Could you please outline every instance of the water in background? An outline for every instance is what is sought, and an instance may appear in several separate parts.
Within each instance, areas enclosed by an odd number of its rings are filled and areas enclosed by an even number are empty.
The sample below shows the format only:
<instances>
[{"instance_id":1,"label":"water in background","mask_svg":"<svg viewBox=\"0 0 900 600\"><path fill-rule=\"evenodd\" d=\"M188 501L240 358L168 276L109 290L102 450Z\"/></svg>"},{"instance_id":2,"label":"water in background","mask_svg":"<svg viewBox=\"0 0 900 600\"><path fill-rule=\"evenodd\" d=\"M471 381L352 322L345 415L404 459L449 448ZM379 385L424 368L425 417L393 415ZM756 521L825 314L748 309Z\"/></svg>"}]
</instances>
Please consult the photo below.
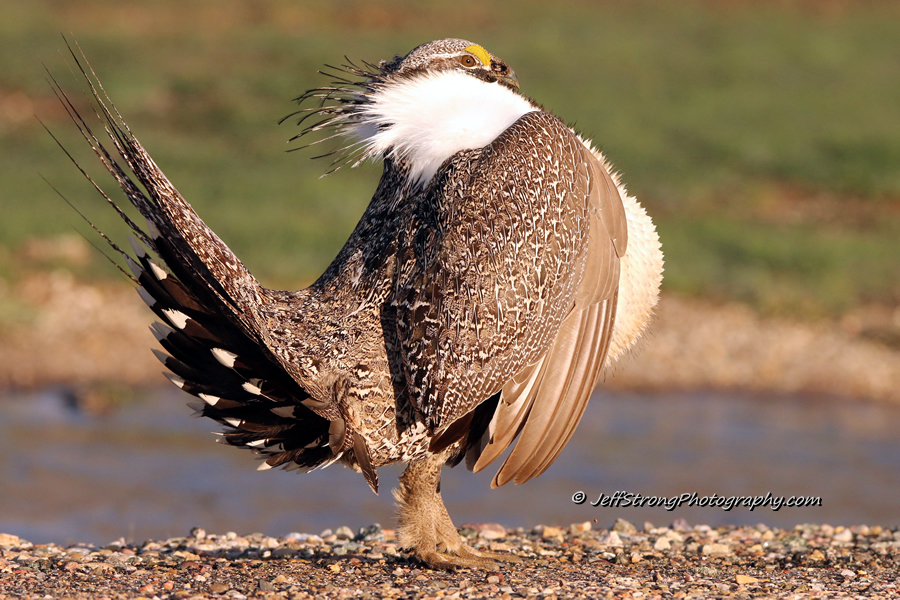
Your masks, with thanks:
<instances>
[{"instance_id":1,"label":"water in background","mask_svg":"<svg viewBox=\"0 0 900 600\"><path fill-rule=\"evenodd\" d=\"M597 391L571 443L547 473L525 485L489 489L497 464L476 476L460 467L444 470L442 493L454 523L498 522L509 527L596 521L605 527L621 517L642 526L645 521L665 526L677 518L710 525L763 523L784 528L803 523L899 525L900 521L900 407L836 399L820 400L792 397L749 397L731 393L627 394ZM195 525L215 534L230 531L281 536L293 531L316 533L345 524L355 529L378 521L386 527L395 525L390 489L395 486L400 467L380 468L381 495L373 495L361 476L338 465L306 475L276 471L257 472L253 454L214 443L215 422L188 418L187 396L174 389L160 389L106 417L89 416L72 409L61 391L10 395L0 400L0 532L15 534L35 543L107 543L121 537L135 542L184 535ZM730 495L821 496L821 507L769 509L683 507L670 512L662 508L594 508L589 502L618 490L656 496L674 496L686 493ZM576 506L571 496L582 490L590 501Z\"/></svg>"}]
</instances>

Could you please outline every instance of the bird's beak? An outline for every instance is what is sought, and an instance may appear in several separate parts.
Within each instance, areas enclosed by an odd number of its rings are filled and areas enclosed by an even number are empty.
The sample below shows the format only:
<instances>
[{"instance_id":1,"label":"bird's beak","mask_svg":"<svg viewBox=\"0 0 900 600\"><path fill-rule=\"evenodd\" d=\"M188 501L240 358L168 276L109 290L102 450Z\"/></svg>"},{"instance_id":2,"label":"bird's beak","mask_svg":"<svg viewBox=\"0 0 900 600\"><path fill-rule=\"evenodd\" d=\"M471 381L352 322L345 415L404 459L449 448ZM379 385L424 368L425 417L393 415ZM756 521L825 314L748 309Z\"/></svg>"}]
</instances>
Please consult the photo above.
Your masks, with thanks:
<instances>
[{"instance_id":1,"label":"bird's beak","mask_svg":"<svg viewBox=\"0 0 900 600\"><path fill-rule=\"evenodd\" d=\"M504 63L494 60L491 65L491 69L498 82L513 89L518 90L520 86L519 81L513 70Z\"/></svg>"},{"instance_id":2,"label":"bird's beak","mask_svg":"<svg viewBox=\"0 0 900 600\"><path fill-rule=\"evenodd\" d=\"M518 90L520 86L519 81L515 73L512 69L508 69L507 73L501 75L499 78L500 81Z\"/></svg>"}]
</instances>

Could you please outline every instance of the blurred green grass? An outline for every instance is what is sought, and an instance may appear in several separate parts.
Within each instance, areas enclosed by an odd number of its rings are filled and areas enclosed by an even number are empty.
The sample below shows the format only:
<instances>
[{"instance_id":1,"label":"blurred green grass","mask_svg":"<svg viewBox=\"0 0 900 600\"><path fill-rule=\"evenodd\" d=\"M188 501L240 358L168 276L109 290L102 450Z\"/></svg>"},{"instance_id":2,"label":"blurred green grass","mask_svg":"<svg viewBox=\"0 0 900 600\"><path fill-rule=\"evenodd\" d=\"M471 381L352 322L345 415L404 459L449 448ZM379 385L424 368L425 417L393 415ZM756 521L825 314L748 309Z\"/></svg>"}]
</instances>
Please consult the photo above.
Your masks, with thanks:
<instances>
[{"instance_id":1,"label":"blurred green grass","mask_svg":"<svg viewBox=\"0 0 900 600\"><path fill-rule=\"evenodd\" d=\"M52 1L4 2L0 33L0 276L15 277L34 265L20 260L20 248L28 239L86 229L42 177L106 230L122 230L32 115L37 115L102 182L106 182L49 90L42 62L71 90L79 90L61 56L61 31L78 40L128 123L181 192L267 286L296 287L310 282L337 253L375 189L379 167L368 166L320 178L329 162L307 160L314 152L284 153L295 127L275 123L294 108L289 99L328 80L315 71L344 58L378 61L437 37L464 37L482 44L514 66L524 91L598 142L657 221L667 256L665 289L683 294L748 302L767 312L807 315L837 314L865 302L900 303L900 4L893 2L648 2L482 2L471 5L356 0L297 2ZM113 272L98 259L79 273L90 278Z\"/></svg>"}]
</instances>

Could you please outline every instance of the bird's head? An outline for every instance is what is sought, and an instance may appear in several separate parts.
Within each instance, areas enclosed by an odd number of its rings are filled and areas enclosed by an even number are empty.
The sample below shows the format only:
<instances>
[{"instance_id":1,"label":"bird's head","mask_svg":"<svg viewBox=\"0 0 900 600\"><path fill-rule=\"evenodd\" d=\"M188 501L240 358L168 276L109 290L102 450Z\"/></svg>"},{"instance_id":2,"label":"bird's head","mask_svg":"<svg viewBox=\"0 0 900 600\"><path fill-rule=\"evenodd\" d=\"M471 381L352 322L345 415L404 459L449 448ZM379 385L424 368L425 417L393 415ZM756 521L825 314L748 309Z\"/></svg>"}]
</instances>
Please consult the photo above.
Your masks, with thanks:
<instances>
[{"instance_id":1,"label":"bird's head","mask_svg":"<svg viewBox=\"0 0 900 600\"><path fill-rule=\"evenodd\" d=\"M307 146L337 137L349 138L350 144L324 154L336 156L334 170L346 164L354 166L369 158L389 157L406 163L411 179L426 181L450 155L463 149L480 147L488 143L525 112L538 109L537 105L520 94L517 76L506 63L478 45L462 39L443 39L420 45L405 55L375 64L363 62L361 67L349 61L340 67L331 67L334 85L310 90L296 99L302 105L309 100L318 100L317 105L304 107L288 116L302 115L298 124L306 125L291 141L325 130L330 135L310 141Z\"/></svg>"},{"instance_id":2,"label":"bird's head","mask_svg":"<svg viewBox=\"0 0 900 600\"><path fill-rule=\"evenodd\" d=\"M499 83L514 90L518 90L519 82L513 70L503 61L490 53L481 46L463 39L443 39L420 45L403 57L397 56L391 61L382 61L379 66L386 73L390 73L396 76L414 76L421 73L453 70L463 72L489 83Z\"/></svg>"}]
</instances>

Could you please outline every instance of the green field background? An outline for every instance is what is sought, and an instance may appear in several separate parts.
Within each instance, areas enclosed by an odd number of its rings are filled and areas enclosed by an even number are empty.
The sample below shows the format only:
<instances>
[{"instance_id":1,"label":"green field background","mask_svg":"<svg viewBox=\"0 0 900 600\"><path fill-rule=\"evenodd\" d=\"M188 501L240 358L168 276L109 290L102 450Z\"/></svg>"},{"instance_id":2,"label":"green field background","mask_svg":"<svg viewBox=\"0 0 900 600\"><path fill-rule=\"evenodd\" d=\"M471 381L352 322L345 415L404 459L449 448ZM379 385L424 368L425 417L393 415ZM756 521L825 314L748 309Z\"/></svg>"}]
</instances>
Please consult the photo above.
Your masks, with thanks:
<instances>
[{"instance_id":1,"label":"green field background","mask_svg":"<svg viewBox=\"0 0 900 600\"><path fill-rule=\"evenodd\" d=\"M286 152L296 125L277 121L296 108L291 99L330 80L317 72L325 63L388 59L432 38L462 37L481 44L514 67L525 93L596 141L658 223L667 259L664 290L688 296L748 302L764 312L812 318L838 314L866 303L897 305L900 291L900 2L853 2L717 2L419 2L343 0L317 1L0 1L0 277L11 282L33 269L68 268L89 279L116 275L99 255L80 267L24 251L29 245L78 231L95 238L54 189L120 240L123 229L42 127L39 118L112 191L47 84L45 66L84 107L83 89L71 72L61 33L78 42L129 125L181 192L267 286L292 288L310 283L337 253L375 189L380 166L369 165L320 177L330 167L327 159L311 160L313 151Z\"/></svg>"}]
</instances>

